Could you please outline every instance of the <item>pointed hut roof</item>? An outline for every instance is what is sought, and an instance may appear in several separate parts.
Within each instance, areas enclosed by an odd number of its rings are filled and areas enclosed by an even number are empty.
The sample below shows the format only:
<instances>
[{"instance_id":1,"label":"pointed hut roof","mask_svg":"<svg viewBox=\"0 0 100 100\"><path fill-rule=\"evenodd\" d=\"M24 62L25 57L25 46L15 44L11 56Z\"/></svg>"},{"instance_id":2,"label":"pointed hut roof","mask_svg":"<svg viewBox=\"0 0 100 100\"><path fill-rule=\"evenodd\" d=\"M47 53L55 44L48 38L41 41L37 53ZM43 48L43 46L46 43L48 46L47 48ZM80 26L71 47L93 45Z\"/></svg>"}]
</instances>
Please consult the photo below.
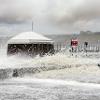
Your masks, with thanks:
<instances>
[{"instance_id":1,"label":"pointed hut roof","mask_svg":"<svg viewBox=\"0 0 100 100\"><path fill-rule=\"evenodd\" d=\"M12 38L8 41L8 44L19 44L32 43L44 43L42 42L47 43L53 43L53 40L46 37L42 35L35 32L24 32L22 33L21 33Z\"/></svg>"}]
</instances>

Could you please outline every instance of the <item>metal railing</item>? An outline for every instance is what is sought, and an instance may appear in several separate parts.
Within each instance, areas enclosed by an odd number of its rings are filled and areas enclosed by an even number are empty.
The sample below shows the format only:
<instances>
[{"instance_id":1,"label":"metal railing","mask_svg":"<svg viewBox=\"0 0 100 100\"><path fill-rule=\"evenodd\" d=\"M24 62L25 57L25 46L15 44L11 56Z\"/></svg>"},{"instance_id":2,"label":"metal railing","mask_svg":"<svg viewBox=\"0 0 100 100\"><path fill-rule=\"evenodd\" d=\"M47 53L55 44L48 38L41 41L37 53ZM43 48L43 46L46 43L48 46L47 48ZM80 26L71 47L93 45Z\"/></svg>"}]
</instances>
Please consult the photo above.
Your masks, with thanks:
<instances>
[{"instance_id":1,"label":"metal railing","mask_svg":"<svg viewBox=\"0 0 100 100\"><path fill-rule=\"evenodd\" d=\"M79 44L75 49L76 52L100 52L100 44L92 44L92 43L87 46L87 47L83 44ZM68 48L72 49L71 48L70 44L66 44L66 45L62 43L55 43L54 46L55 51L58 52L65 48L66 49L70 49Z\"/></svg>"}]
</instances>

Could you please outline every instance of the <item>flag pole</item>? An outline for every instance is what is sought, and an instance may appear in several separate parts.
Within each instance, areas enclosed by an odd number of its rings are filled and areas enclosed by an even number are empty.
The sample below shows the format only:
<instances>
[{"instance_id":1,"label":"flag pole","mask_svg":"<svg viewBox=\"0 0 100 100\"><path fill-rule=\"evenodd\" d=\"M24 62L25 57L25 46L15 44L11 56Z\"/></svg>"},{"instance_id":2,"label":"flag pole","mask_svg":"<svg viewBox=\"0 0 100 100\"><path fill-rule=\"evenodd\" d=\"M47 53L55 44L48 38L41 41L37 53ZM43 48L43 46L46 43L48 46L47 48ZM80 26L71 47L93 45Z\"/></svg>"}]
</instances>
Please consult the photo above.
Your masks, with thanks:
<instances>
[{"instance_id":1,"label":"flag pole","mask_svg":"<svg viewBox=\"0 0 100 100\"><path fill-rule=\"evenodd\" d=\"M32 33L33 31L33 26L34 24L32 20L32 22Z\"/></svg>"}]
</instances>

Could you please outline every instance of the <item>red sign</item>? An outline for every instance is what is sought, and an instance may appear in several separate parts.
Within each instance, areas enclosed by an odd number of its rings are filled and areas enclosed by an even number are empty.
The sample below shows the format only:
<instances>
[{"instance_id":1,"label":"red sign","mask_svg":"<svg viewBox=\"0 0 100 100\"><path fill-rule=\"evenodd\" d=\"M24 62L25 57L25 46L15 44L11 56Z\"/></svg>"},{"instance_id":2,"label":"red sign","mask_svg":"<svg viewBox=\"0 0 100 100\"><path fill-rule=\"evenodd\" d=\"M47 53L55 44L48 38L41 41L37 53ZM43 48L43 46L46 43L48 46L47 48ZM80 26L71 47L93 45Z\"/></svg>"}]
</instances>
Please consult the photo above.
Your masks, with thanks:
<instances>
[{"instance_id":1,"label":"red sign","mask_svg":"<svg viewBox=\"0 0 100 100\"><path fill-rule=\"evenodd\" d=\"M71 46L74 47L78 46L78 40L76 39L72 39L71 42Z\"/></svg>"}]
</instances>

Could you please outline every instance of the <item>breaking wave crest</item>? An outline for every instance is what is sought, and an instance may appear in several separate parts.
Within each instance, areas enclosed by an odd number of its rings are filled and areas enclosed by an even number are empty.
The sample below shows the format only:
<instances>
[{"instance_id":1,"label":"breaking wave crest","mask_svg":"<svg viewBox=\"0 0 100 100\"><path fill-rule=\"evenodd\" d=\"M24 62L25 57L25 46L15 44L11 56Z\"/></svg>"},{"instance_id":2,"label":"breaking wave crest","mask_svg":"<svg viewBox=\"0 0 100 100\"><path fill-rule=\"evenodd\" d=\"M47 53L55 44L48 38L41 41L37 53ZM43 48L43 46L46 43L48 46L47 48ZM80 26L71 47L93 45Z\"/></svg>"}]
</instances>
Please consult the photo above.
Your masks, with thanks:
<instances>
[{"instance_id":1,"label":"breaking wave crest","mask_svg":"<svg viewBox=\"0 0 100 100\"><path fill-rule=\"evenodd\" d=\"M67 51L63 50L61 52L57 53L54 55L46 55L43 57L38 56L38 55L35 57L34 58L26 56L23 57L19 55L20 56L16 56L6 57L5 49L1 51L0 62L0 79L6 79L10 78L10 79L14 77L25 77L27 76L32 77L30 76L37 78L45 78L62 79L66 79L79 81L84 82L93 82L100 83L99 74L100 76L100 70L98 66L97 65L99 64L100 60L97 58L100 58L100 53L88 53L88 55L87 55L84 53L76 53L72 55L72 54Z\"/></svg>"}]
</instances>

